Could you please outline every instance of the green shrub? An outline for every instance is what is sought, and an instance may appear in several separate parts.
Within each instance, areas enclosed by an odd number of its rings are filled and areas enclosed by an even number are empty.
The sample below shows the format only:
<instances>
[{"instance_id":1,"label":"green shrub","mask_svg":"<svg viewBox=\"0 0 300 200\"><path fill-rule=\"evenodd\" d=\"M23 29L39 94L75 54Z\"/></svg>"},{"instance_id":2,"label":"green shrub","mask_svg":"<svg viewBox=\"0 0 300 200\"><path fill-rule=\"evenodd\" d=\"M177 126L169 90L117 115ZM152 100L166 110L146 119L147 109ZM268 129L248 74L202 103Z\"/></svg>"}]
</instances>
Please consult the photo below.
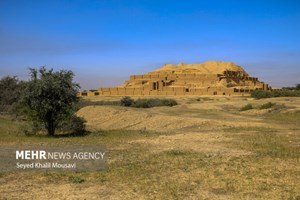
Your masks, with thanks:
<instances>
[{"instance_id":1,"label":"green shrub","mask_svg":"<svg viewBox=\"0 0 300 200\"><path fill-rule=\"evenodd\" d=\"M162 106L174 106L178 104L176 100L172 99L164 99L154 98L142 99L138 99L135 101L129 97L125 97L121 99L121 105L123 106L130 107L128 106L139 108L148 108Z\"/></svg>"},{"instance_id":2,"label":"green shrub","mask_svg":"<svg viewBox=\"0 0 300 200\"><path fill-rule=\"evenodd\" d=\"M138 108L148 108L153 107L153 101L151 101L148 99L139 99L137 100L136 100L132 106Z\"/></svg>"},{"instance_id":3,"label":"green shrub","mask_svg":"<svg viewBox=\"0 0 300 200\"><path fill-rule=\"evenodd\" d=\"M70 178L69 176L69 181L76 184L83 183L85 180L82 178L78 176L71 176Z\"/></svg>"},{"instance_id":4,"label":"green shrub","mask_svg":"<svg viewBox=\"0 0 300 200\"><path fill-rule=\"evenodd\" d=\"M250 93L253 98L260 99L264 98L279 97L300 97L300 90L295 90L286 89L282 90L267 91L261 90L256 90Z\"/></svg>"},{"instance_id":5,"label":"green shrub","mask_svg":"<svg viewBox=\"0 0 300 200\"><path fill-rule=\"evenodd\" d=\"M260 109L267 109L272 107L276 104L275 103L269 102L260 106Z\"/></svg>"},{"instance_id":6,"label":"green shrub","mask_svg":"<svg viewBox=\"0 0 300 200\"><path fill-rule=\"evenodd\" d=\"M130 97L126 96L122 98L121 101L121 105L127 107L128 107L134 104L134 100Z\"/></svg>"},{"instance_id":7,"label":"green shrub","mask_svg":"<svg viewBox=\"0 0 300 200\"><path fill-rule=\"evenodd\" d=\"M172 150L165 152L168 154L166 155L175 156L183 156L191 154L191 152L177 149L172 149Z\"/></svg>"},{"instance_id":8,"label":"green shrub","mask_svg":"<svg viewBox=\"0 0 300 200\"><path fill-rule=\"evenodd\" d=\"M286 90L284 90L283 89L282 94L281 96L290 97L300 97L300 90L288 90L290 91Z\"/></svg>"},{"instance_id":9,"label":"green shrub","mask_svg":"<svg viewBox=\"0 0 300 200\"><path fill-rule=\"evenodd\" d=\"M137 99L132 106L132 107L141 108L148 108L162 106L174 106L178 104L176 100L172 99L162 99L154 98L150 98L148 99Z\"/></svg>"},{"instance_id":10,"label":"green shrub","mask_svg":"<svg viewBox=\"0 0 300 200\"><path fill-rule=\"evenodd\" d=\"M256 91L251 92L251 97L253 97L257 99L268 98L272 97L271 91L258 90L254 90Z\"/></svg>"},{"instance_id":11,"label":"green shrub","mask_svg":"<svg viewBox=\"0 0 300 200\"><path fill-rule=\"evenodd\" d=\"M248 110L253 109L253 108L252 104L248 104L244 106L240 109L240 111L244 111Z\"/></svg>"}]
</instances>

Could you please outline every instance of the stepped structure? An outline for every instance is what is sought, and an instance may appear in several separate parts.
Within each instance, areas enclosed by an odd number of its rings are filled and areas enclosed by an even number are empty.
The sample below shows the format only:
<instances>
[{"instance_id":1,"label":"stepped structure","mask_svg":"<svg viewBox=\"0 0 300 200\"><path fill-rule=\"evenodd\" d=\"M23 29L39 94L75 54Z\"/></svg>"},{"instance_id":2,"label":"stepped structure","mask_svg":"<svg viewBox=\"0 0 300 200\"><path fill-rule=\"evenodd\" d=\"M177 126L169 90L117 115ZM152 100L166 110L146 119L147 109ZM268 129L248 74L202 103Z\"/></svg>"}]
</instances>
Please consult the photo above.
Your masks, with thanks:
<instances>
[{"instance_id":1,"label":"stepped structure","mask_svg":"<svg viewBox=\"0 0 300 200\"><path fill-rule=\"evenodd\" d=\"M81 96L95 96L99 95L108 96L171 96L198 95L242 95L249 94L254 90L269 90L272 88L260 81L255 77L250 77L243 68L231 62L208 61L201 64L187 64L181 63L177 65L169 64L164 65L162 68L152 71L143 75L131 75L129 80L125 81L123 85L112 88L99 88L97 91L81 92Z\"/></svg>"}]
</instances>

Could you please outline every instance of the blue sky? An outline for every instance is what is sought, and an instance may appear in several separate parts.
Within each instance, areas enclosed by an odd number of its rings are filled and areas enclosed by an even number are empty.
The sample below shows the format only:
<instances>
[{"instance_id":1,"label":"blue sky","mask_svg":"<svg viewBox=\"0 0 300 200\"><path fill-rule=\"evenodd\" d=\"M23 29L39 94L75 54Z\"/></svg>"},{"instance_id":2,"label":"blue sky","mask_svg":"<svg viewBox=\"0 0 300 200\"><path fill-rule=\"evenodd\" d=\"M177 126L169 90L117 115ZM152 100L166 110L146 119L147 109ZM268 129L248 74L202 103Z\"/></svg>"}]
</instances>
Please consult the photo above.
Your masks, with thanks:
<instances>
[{"instance_id":1,"label":"blue sky","mask_svg":"<svg viewBox=\"0 0 300 200\"><path fill-rule=\"evenodd\" d=\"M57 70L62 69L71 69L76 75L76 81L85 89L115 86L121 84L132 74L142 74L162 66L167 63L200 63L208 60L231 61L241 66L252 76L256 77L274 87L291 86L300 82L300 0L269 1L265 0L234 1L226 0L221 1L211 0L127 0L71 1L54 0L50 1L28 1L0 0L0 77L7 75L16 75L23 79L27 79L28 67L46 66Z\"/></svg>"}]
</instances>

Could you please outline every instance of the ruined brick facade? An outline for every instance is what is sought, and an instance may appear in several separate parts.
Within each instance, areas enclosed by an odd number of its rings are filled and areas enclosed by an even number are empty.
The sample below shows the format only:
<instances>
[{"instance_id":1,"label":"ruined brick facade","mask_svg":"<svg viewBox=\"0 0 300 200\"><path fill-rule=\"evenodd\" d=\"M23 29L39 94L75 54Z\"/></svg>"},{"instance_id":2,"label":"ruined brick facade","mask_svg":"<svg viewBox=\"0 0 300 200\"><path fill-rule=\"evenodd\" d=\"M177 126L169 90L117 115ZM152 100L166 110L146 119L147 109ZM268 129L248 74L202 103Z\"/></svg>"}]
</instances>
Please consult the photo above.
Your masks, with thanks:
<instances>
[{"instance_id":1,"label":"ruined brick facade","mask_svg":"<svg viewBox=\"0 0 300 200\"><path fill-rule=\"evenodd\" d=\"M190 64L166 65L162 68L153 71L143 75L131 75L129 80L125 81L124 85L112 88L99 88L97 91L81 92L81 96L95 96L99 95L106 96L167 96L212 95L241 95L248 94L254 90L267 90L271 89L268 85L260 81L255 77L250 77L241 67L229 62L223 62L209 61L202 64Z\"/></svg>"}]
</instances>

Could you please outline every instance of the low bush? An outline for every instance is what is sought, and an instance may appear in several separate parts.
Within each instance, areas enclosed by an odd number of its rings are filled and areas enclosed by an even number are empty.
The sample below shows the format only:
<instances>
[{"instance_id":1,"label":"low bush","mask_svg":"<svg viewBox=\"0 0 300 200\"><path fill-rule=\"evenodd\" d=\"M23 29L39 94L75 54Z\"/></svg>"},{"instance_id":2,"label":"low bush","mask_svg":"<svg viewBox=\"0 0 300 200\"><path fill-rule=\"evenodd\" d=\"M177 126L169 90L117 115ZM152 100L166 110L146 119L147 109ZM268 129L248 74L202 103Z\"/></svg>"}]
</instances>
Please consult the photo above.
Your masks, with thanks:
<instances>
[{"instance_id":1,"label":"low bush","mask_svg":"<svg viewBox=\"0 0 300 200\"><path fill-rule=\"evenodd\" d=\"M258 90L254 90L256 91L251 92L251 97L258 99L267 98L273 97L272 96L271 91Z\"/></svg>"},{"instance_id":2,"label":"low bush","mask_svg":"<svg viewBox=\"0 0 300 200\"><path fill-rule=\"evenodd\" d=\"M128 107L134 104L134 100L130 97L126 96L122 98L121 101L121 105L127 107Z\"/></svg>"},{"instance_id":3,"label":"low bush","mask_svg":"<svg viewBox=\"0 0 300 200\"><path fill-rule=\"evenodd\" d=\"M123 106L130 107L128 106L139 108L148 108L162 106L173 106L178 105L177 101L173 99L164 99L154 98L142 99L138 99L135 101L129 97L123 97L125 98L121 99L121 105Z\"/></svg>"},{"instance_id":4,"label":"low bush","mask_svg":"<svg viewBox=\"0 0 300 200\"><path fill-rule=\"evenodd\" d=\"M240 109L240 111L244 111L248 110L253 109L253 108L252 104L248 104L244 106Z\"/></svg>"},{"instance_id":5,"label":"low bush","mask_svg":"<svg viewBox=\"0 0 300 200\"><path fill-rule=\"evenodd\" d=\"M275 103L269 102L260 106L260 109L267 109L272 107L276 104Z\"/></svg>"},{"instance_id":6,"label":"low bush","mask_svg":"<svg viewBox=\"0 0 300 200\"><path fill-rule=\"evenodd\" d=\"M85 179L84 179L79 176L71 176L70 178L69 176L69 181L72 183L79 184L85 182Z\"/></svg>"},{"instance_id":7,"label":"low bush","mask_svg":"<svg viewBox=\"0 0 300 200\"><path fill-rule=\"evenodd\" d=\"M137 99L132 106L132 107L141 108L148 108L162 106L173 106L177 105L177 104L176 100L172 99L162 99L154 98L151 98L147 99Z\"/></svg>"}]
</instances>

